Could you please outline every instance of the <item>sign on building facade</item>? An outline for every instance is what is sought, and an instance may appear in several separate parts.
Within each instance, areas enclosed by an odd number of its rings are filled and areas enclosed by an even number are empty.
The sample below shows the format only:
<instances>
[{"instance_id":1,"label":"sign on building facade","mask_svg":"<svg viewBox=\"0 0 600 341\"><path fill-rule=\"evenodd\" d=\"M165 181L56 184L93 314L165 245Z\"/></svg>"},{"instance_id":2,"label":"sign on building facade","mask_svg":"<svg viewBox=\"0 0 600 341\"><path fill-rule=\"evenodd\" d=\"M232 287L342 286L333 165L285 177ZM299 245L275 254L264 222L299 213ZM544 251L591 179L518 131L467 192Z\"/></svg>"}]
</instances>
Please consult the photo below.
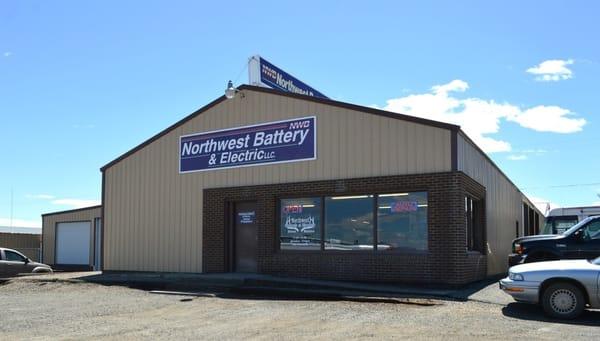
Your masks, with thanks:
<instances>
[{"instance_id":1,"label":"sign on building facade","mask_svg":"<svg viewBox=\"0 0 600 341\"><path fill-rule=\"evenodd\" d=\"M179 168L181 173L219 169L301 161L316 159L316 116L307 117L214 131L181 136L179 143Z\"/></svg>"}]
</instances>

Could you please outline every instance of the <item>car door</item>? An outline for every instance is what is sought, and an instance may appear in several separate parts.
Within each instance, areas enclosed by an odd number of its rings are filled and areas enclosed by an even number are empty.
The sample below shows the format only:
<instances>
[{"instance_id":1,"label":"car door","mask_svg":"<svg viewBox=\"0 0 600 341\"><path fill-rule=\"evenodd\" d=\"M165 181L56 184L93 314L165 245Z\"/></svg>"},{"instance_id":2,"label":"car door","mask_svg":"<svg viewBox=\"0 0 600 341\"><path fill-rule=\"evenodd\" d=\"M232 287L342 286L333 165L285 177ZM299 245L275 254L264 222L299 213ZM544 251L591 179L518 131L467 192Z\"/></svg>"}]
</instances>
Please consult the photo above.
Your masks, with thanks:
<instances>
[{"instance_id":1,"label":"car door","mask_svg":"<svg viewBox=\"0 0 600 341\"><path fill-rule=\"evenodd\" d=\"M562 254L561 258L568 259L581 259L581 250L583 242L581 238L576 235L572 235L567 238L560 240L556 243L556 247Z\"/></svg>"},{"instance_id":2,"label":"car door","mask_svg":"<svg viewBox=\"0 0 600 341\"><path fill-rule=\"evenodd\" d=\"M21 273L32 272L28 269L27 262L27 258L16 252L8 250L4 250L4 260L8 275L11 276Z\"/></svg>"},{"instance_id":3,"label":"car door","mask_svg":"<svg viewBox=\"0 0 600 341\"><path fill-rule=\"evenodd\" d=\"M584 259L592 259L600 256L600 219L595 219L590 222L582 228L582 235L580 241L577 245L579 245L579 258Z\"/></svg>"},{"instance_id":4,"label":"car door","mask_svg":"<svg viewBox=\"0 0 600 341\"><path fill-rule=\"evenodd\" d=\"M7 266L5 263L5 261L3 255L3 250L0 249L0 277L3 277L8 275L8 271Z\"/></svg>"}]
</instances>

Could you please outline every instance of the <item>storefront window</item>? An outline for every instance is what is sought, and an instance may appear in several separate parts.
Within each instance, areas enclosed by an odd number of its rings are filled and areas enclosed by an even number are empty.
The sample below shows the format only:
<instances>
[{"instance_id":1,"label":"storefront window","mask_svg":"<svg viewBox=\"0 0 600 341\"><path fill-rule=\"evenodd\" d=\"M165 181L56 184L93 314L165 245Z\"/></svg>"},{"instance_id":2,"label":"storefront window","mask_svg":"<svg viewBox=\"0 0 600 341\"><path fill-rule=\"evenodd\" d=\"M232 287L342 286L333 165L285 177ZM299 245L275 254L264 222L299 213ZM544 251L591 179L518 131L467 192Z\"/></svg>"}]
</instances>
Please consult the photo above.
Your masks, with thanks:
<instances>
[{"instance_id":1,"label":"storefront window","mask_svg":"<svg viewBox=\"0 0 600 341\"><path fill-rule=\"evenodd\" d=\"M388 251L401 249L418 250L427 250L428 227L427 220L428 203L427 196L427 192L413 192L409 193L379 194L377 203L378 215L377 225L378 241L377 250L382 251Z\"/></svg>"},{"instance_id":2,"label":"storefront window","mask_svg":"<svg viewBox=\"0 0 600 341\"><path fill-rule=\"evenodd\" d=\"M325 200L325 249L330 250L372 250L374 244L373 231L373 223L374 195L360 195L358 196L346 196L326 197Z\"/></svg>"},{"instance_id":3,"label":"storefront window","mask_svg":"<svg viewBox=\"0 0 600 341\"><path fill-rule=\"evenodd\" d=\"M321 198L299 198L297 199L282 199L280 202L280 250L321 250Z\"/></svg>"}]
</instances>

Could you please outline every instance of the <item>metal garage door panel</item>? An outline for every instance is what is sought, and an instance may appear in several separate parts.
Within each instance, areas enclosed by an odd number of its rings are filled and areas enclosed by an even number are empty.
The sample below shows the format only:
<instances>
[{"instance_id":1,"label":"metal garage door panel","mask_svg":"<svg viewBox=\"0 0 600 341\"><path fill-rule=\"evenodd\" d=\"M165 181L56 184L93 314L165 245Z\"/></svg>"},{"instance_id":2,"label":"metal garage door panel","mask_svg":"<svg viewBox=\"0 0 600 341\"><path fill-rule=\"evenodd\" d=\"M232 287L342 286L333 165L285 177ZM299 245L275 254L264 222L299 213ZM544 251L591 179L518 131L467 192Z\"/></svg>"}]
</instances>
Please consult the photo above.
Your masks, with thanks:
<instances>
[{"instance_id":1,"label":"metal garage door panel","mask_svg":"<svg viewBox=\"0 0 600 341\"><path fill-rule=\"evenodd\" d=\"M56 240L56 264L73 265L90 265L90 254L91 222L70 222L68 223L57 223Z\"/></svg>"}]
</instances>

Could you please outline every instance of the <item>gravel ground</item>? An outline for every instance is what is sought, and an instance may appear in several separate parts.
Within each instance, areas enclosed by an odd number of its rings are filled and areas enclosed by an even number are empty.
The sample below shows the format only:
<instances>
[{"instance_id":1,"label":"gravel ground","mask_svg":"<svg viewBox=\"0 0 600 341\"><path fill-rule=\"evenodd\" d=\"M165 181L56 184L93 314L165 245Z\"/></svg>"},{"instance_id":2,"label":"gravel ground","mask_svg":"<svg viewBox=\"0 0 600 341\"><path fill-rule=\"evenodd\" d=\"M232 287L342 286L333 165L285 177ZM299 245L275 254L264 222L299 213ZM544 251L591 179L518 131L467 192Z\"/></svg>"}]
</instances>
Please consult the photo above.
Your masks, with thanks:
<instances>
[{"instance_id":1,"label":"gravel ground","mask_svg":"<svg viewBox=\"0 0 600 341\"><path fill-rule=\"evenodd\" d=\"M288 339L343 339L347 338L368 339L478 339L483 337L487 339L513 338L528 339L596 339L600 330L600 311L588 311L579 320L568 322L548 321L537 307L514 303L505 305L475 301L460 302L440 300L435 306L425 306L385 303L365 303L341 301L291 300L243 296L201 297L159 295L140 290L116 286L105 286L87 283L45 282L23 279L0 284L0 339L159 339Z\"/></svg>"}]
</instances>

